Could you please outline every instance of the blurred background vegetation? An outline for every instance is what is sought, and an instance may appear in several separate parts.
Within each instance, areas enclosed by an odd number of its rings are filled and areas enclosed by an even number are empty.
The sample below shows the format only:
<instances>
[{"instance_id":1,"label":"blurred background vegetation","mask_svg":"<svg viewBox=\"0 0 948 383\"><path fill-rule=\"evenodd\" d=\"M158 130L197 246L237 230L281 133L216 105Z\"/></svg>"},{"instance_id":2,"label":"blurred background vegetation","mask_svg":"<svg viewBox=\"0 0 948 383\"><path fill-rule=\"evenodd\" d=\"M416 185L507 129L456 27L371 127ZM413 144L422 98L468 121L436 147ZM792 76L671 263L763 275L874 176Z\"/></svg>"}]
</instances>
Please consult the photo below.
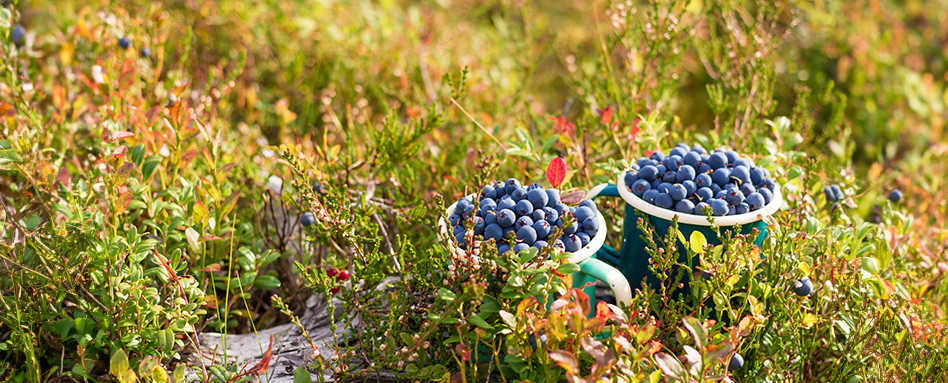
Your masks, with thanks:
<instances>
[{"instance_id":1,"label":"blurred background vegetation","mask_svg":"<svg viewBox=\"0 0 948 383\"><path fill-rule=\"evenodd\" d=\"M0 378L48 380L61 365L77 377L102 376L116 350L168 362L189 342L187 336L163 337L198 331L244 333L290 321L269 299L279 294L299 316L312 292L298 268L350 267L353 247L384 254L431 247L438 240L433 225L442 206L492 179L542 180L546 162L559 155L569 163L568 187L585 189L614 179L624 161L681 142L727 145L748 153L762 153L768 145L802 152L812 172L794 193L795 203L814 202L823 182L843 184L853 198L846 203L855 222L872 221L889 189L905 191L903 243L913 247L912 259L889 276L904 281L921 307L917 315L942 327L948 302L946 198L948 194L948 110L948 2L933 0L646 2L312 0L6 1L0 23L0 112L3 144L0 180L4 209L1 289L13 298L3 298ZM302 236L297 221L310 181L326 186L326 207L345 218ZM391 273L364 264L358 275L368 285ZM402 261L423 268L430 253L411 250ZM298 152L304 174L295 174L280 152ZM786 115L792 124L779 132L764 121ZM140 303L116 306L131 291L141 290ZM13 42L11 32L17 23L27 31L22 45ZM602 111L608 108L616 125L603 124ZM121 50L116 40L129 37L133 47ZM133 325L144 340L128 335Z\"/></svg>"}]
</instances>

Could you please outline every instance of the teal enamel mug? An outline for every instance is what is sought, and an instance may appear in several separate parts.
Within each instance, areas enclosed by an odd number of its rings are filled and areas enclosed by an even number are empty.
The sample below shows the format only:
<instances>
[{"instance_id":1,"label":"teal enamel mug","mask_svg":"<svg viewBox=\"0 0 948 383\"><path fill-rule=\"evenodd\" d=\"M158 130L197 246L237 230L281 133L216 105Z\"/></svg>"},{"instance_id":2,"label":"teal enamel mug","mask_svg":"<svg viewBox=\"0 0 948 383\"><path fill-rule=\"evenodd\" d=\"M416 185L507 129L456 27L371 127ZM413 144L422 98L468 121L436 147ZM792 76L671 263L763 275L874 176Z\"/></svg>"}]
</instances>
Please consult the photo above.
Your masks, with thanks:
<instances>
[{"instance_id":1,"label":"teal enamel mug","mask_svg":"<svg viewBox=\"0 0 948 383\"><path fill-rule=\"evenodd\" d=\"M586 197L590 199L602 197L618 197L625 201L623 228L621 244L618 250L604 243L597 253L597 258L619 269L631 285L639 286L644 279L652 286L657 286L658 280L649 270L649 255L646 250L645 234L639 228L636 221L640 218L644 219L660 238L664 238L671 228L674 218L678 216L678 229L685 238L690 238L691 233L697 231L703 234L708 244L715 245L721 244L721 240L711 228L712 224L707 217L664 209L644 201L629 190L624 183L623 171L619 176L616 184L603 184L593 188ZM759 232L752 243L759 247L768 236L766 219L779 210L782 204L782 196L778 185L774 188L772 201L760 209L743 214L712 217L722 236L740 227L739 234L750 234L755 231ZM679 241L679 261L684 264L688 262L687 248Z\"/></svg>"}]
</instances>

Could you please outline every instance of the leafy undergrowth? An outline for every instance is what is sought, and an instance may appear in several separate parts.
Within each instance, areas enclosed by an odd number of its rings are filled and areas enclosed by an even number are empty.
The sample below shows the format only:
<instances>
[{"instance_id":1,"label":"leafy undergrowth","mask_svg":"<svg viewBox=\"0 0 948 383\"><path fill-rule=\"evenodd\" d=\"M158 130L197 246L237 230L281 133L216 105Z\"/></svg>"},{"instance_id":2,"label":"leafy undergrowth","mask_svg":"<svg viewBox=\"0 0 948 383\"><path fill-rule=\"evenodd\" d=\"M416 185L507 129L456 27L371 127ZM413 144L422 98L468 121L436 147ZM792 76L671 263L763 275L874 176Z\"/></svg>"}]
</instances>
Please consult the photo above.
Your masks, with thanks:
<instances>
[{"instance_id":1,"label":"leafy undergrowth","mask_svg":"<svg viewBox=\"0 0 948 383\"><path fill-rule=\"evenodd\" d=\"M333 372L341 378L372 378L379 369L436 381L942 381L948 364L946 218L948 146L945 137L948 62L944 55L948 8L940 1L819 3L789 1L772 4L665 1L549 5L535 2L225 2L127 2L103 6L84 2L24 3L3 0L0 12L0 344L0 379L7 381L178 381L189 366L205 381L249 380L263 371L223 364L185 366L185 355L200 353L199 332L248 333L297 320L310 297L342 299L345 318L360 317L353 340L299 370L298 377ZM629 281L637 291L630 305L611 305L569 288L576 266L556 254L497 254L492 245L447 252L451 239L437 230L446 206L493 180L512 178L541 182L548 162L561 157L567 165L562 191L584 190L613 181L633 159L681 142L733 147L769 169L783 190L784 208L768 222L769 237L760 245L722 229L722 246L701 245L713 239L696 236L656 238L648 247L657 284ZM602 198L611 244L620 244L625 203ZM812 295L794 295L794 282L806 276L813 284ZM840 185L844 199L828 202L822 190L828 185ZM905 195L896 203L886 198L896 187ZM738 353L744 364L728 371Z\"/></svg>"}]
</instances>

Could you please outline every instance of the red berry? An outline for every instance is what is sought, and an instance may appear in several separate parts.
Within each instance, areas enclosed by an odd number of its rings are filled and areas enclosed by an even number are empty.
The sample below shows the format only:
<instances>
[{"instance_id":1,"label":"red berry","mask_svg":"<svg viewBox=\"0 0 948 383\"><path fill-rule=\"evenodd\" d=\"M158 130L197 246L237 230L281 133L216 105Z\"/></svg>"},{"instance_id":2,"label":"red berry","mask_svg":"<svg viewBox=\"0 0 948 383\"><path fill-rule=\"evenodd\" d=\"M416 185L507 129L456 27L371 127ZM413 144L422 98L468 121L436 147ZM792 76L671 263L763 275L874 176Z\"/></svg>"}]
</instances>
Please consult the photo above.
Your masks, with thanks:
<instances>
[{"instance_id":1,"label":"red berry","mask_svg":"<svg viewBox=\"0 0 948 383\"><path fill-rule=\"evenodd\" d=\"M350 275L348 271L346 270L341 270L338 275L337 278L339 280L343 281L349 278Z\"/></svg>"},{"instance_id":2,"label":"red berry","mask_svg":"<svg viewBox=\"0 0 948 383\"><path fill-rule=\"evenodd\" d=\"M339 270L335 268L330 268L326 270L326 272L327 276L332 277L336 276L338 274Z\"/></svg>"},{"instance_id":3,"label":"red berry","mask_svg":"<svg viewBox=\"0 0 948 383\"><path fill-rule=\"evenodd\" d=\"M341 289L341 287L337 286L338 287L334 287L329 291L333 294L334 294L338 293Z\"/></svg>"}]
</instances>

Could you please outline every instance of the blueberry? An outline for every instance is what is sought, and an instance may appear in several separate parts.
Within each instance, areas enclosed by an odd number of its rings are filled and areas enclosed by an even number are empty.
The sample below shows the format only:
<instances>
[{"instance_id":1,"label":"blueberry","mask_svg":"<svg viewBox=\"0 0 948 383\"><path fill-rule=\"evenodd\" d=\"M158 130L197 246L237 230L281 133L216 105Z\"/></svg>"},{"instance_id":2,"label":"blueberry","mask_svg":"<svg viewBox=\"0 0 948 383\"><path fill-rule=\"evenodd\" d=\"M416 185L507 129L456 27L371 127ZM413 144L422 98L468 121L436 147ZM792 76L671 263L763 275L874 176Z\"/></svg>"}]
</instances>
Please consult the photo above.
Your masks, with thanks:
<instances>
[{"instance_id":1,"label":"blueberry","mask_svg":"<svg viewBox=\"0 0 948 383\"><path fill-rule=\"evenodd\" d=\"M715 198L710 200L709 204L710 204L712 211L713 216L722 216L727 214L729 210L727 202L722 199Z\"/></svg>"},{"instance_id":2,"label":"blueberry","mask_svg":"<svg viewBox=\"0 0 948 383\"><path fill-rule=\"evenodd\" d=\"M528 226L532 226L535 222L528 216L521 216L515 223L515 228L519 229L520 228Z\"/></svg>"},{"instance_id":3,"label":"blueberry","mask_svg":"<svg viewBox=\"0 0 948 383\"><path fill-rule=\"evenodd\" d=\"M479 201L480 210L482 211L486 211L496 209L497 205L497 204L494 199L486 198L487 197L483 198Z\"/></svg>"},{"instance_id":4,"label":"blueberry","mask_svg":"<svg viewBox=\"0 0 948 383\"><path fill-rule=\"evenodd\" d=\"M697 174L708 174L712 172L714 172L713 171L712 167L708 164L703 162L703 163L699 164L699 165L696 170Z\"/></svg>"},{"instance_id":5,"label":"blueberry","mask_svg":"<svg viewBox=\"0 0 948 383\"><path fill-rule=\"evenodd\" d=\"M657 190L661 193L670 193L671 189L673 188L673 184L671 183L664 182L660 184L659 184L657 188Z\"/></svg>"},{"instance_id":6,"label":"blueberry","mask_svg":"<svg viewBox=\"0 0 948 383\"><path fill-rule=\"evenodd\" d=\"M655 189L649 189L642 195L642 199L647 202L654 205L657 197L660 193Z\"/></svg>"},{"instance_id":7,"label":"blueberry","mask_svg":"<svg viewBox=\"0 0 948 383\"><path fill-rule=\"evenodd\" d=\"M579 206L574 213L574 217L577 222L584 222L587 218L596 217L596 212L592 209L587 206Z\"/></svg>"},{"instance_id":8,"label":"blueberry","mask_svg":"<svg viewBox=\"0 0 948 383\"><path fill-rule=\"evenodd\" d=\"M549 244L546 241L537 239L533 244L532 247L534 247L540 250L541 250Z\"/></svg>"},{"instance_id":9,"label":"blueberry","mask_svg":"<svg viewBox=\"0 0 948 383\"><path fill-rule=\"evenodd\" d=\"M667 170L678 171L683 162L681 157L677 155L670 155L661 162L665 166Z\"/></svg>"},{"instance_id":10,"label":"blueberry","mask_svg":"<svg viewBox=\"0 0 948 383\"><path fill-rule=\"evenodd\" d=\"M650 183L650 187L657 190L660 184L663 183L661 179L657 179L651 182Z\"/></svg>"},{"instance_id":11,"label":"blueberry","mask_svg":"<svg viewBox=\"0 0 948 383\"><path fill-rule=\"evenodd\" d=\"M638 171L626 171L623 176L624 183L627 187L631 187L631 185L639 179L638 175Z\"/></svg>"},{"instance_id":12,"label":"blueberry","mask_svg":"<svg viewBox=\"0 0 948 383\"><path fill-rule=\"evenodd\" d=\"M658 175L658 170L656 166L648 165L643 167L639 170L638 175L640 179L644 179L650 181L655 180Z\"/></svg>"},{"instance_id":13,"label":"blueberry","mask_svg":"<svg viewBox=\"0 0 948 383\"><path fill-rule=\"evenodd\" d=\"M836 196L830 185L826 185L828 186L824 186L824 193L828 202L836 202L837 200Z\"/></svg>"},{"instance_id":14,"label":"blueberry","mask_svg":"<svg viewBox=\"0 0 948 383\"><path fill-rule=\"evenodd\" d=\"M567 235L571 235L578 231L579 229L579 223L574 219L571 225L567 226L563 225L562 219L557 222L557 226L558 226L562 227L563 233L563 234Z\"/></svg>"},{"instance_id":15,"label":"blueberry","mask_svg":"<svg viewBox=\"0 0 948 383\"><path fill-rule=\"evenodd\" d=\"M528 192L532 190L543 190L543 188L541 184L534 182L535 183L531 183L527 188L527 190Z\"/></svg>"},{"instance_id":16,"label":"blueberry","mask_svg":"<svg viewBox=\"0 0 948 383\"><path fill-rule=\"evenodd\" d=\"M811 294L813 289L813 283L807 278L805 277L799 280L793 282L793 290L796 295L801 296L807 296Z\"/></svg>"},{"instance_id":17,"label":"blueberry","mask_svg":"<svg viewBox=\"0 0 948 383\"><path fill-rule=\"evenodd\" d=\"M688 180L681 182L681 185L685 188L686 194L686 198L690 198L694 194L697 189L697 186L694 181Z\"/></svg>"},{"instance_id":18,"label":"blueberry","mask_svg":"<svg viewBox=\"0 0 948 383\"><path fill-rule=\"evenodd\" d=\"M517 231L517 240L522 243L527 243L525 244L532 245L537 239L537 232L530 226L520 227Z\"/></svg>"},{"instance_id":19,"label":"blueberry","mask_svg":"<svg viewBox=\"0 0 948 383\"><path fill-rule=\"evenodd\" d=\"M579 238L581 243L581 247L583 247L587 245L591 240L591 238L589 234L585 232L579 232L574 235Z\"/></svg>"},{"instance_id":20,"label":"blueberry","mask_svg":"<svg viewBox=\"0 0 948 383\"><path fill-rule=\"evenodd\" d=\"M587 207L591 209L594 212L598 211L597 205L596 204L593 200L589 199L583 199L578 205L578 206L583 207Z\"/></svg>"},{"instance_id":21,"label":"blueberry","mask_svg":"<svg viewBox=\"0 0 948 383\"><path fill-rule=\"evenodd\" d=\"M722 167L716 169L712 174L712 179L714 183L722 187L729 183L730 179L730 175L731 171L727 168Z\"/></svg>"},{"instance_id":22,"label":"blueberry","mask_svg":"<svg viewBox=\"0 0 948 383\"><path fill-rule=\"evenodd\" d=\"M673 201L679 201L685 199L687 194L687 190L683 185L679 184L674 184L669 190L668 194L672 197Z\"/></svg>"},{"instance_id":23,"label":"blueberry","mask_svg":"<svg viewBox=\"0 0 948 383\"><path fill-rule=\"evenodd\" d=\"M716 151L709 156L708 165L713 169L717 169L726 167L728 163L728 159L725 153L718 151Z\"/></svg>"},{"instance_id":24,"label":"blueberry","mask_svg":"<svg viewBox=\"0 0 948 383\"><path fill-rule=\"evenodd\" d=\"M750 175L749 168L742 166L736 166L731 169L730 176L731 180L736 180L738 185L745 183L750 183L751 181Z\"/></svg>"},{"instance_id":25,"label":"blueberry","mask_svg":"<svg viewBox=\"0 0 948 383\"><path fill-rule=\"evenodd\" d=\"M483 213L483 218L486 226L487 225L493 224L497 222L496 215L497 217L497 211L495 210L486 211L484 215Z\"/></svg>"},{"instance_id":26,"label":"blueberry","mask_svg":"<svg viewBox=\"0 0 948 383\"><path fill-rule=\"evenodd\" d=\"M305 212L301 215L300 219L300 223L305 227L312 226L315 222L315 216L310 212Z\"/></svg>"},{"instance_id":27,"label":"blueberry","mask_svg":"<svg viewBox=\"0 0 948 383\"><path fill-rule=\"evenodd\" d=\"M631 192L640 198L647 191L651 189L649 183L645 180L636 180L630 187Z\"/></svg>"},{"instance_id":28,"label":"blueberry","mask_svg":"<svg viewBox=\"0 0 948 383\"><path fill-rule=\"evenodd\" d=\"M765 205L770 203L773 198L773 195L770 189L765 188L762 188L758 189L758 193L759 193L764 197L764 201Z\"/></svg>"},{"instance_id":29,"label":"blueberry","mask_svg":"<svg viewBox=\"0 0 948 383\"><path fill-rule=\"evenodd\" d=\"M131 40L127 37L122 36L118 41L118 46L122 49L127 49L131 47Z\"/></svg>"},{"instance_id":30,"label":"blueberry","mask_svg":"<svg viewBox=\"0 0 948 383\"><path fill-rule=\"evenodd\" d=\"M518 253L521 251L526 250L530 248L530 245L529 245L525 243L517 243L517 244L513 246L512 250L516 253Z\"/></svg>"},{"instance_id":31,"label":"blueberry","mask_svg":"<svg viewBox=\"0 0 948 383\"><path fill-rule=\"evenodd\" d=\"M741 158L741 159L734 161L733 165L734 167L741 166L745 167L749 169L753 167L753 165L751 161L750 160Z\"/></svg>"},{"instance_id":32,"label":"blueberry","mask_svg":"<svg viewBox=\"0 0 948 383\"><path fill-rule=\"evenodd\" d=\"M543 209L535 209L530 216L533 220L535 222L541 221L545 221L547 215L545 210Z\"/></svg>"},{"instance_id":33,"label":"blueberry","mask_svg":"<svg viewBox=\"0 0 948 383\"><path fill-rule=\"evenodd\" d=\"M698 199L700 201L706 201L711 199L714 197L711 189L706 187L703 187L696 190L695 195Z\"/></svg>"},{"instance_id":34,"label":"blueberry","mask_svg":"<svg viewBox=\"0 0 948 383\"><path fill-rule=\"evenodd\" d=\"M700 202L695 205L693 212L693 214L705 216L705 211L706 209L710 209L710 205L708 203L704 202Z\"/></svg>"},{"instance_id":35,"label":"blueberry","mask_svg":"<svg viewBox=\"0 0 948 383\"><path fill-rule=\"evenodd\" d=\"M728 163L728 165L733 165L735 161L739 160L740 159L740 155L735 151L734 150L730 150L725 153Z\"/></svg>"},{"instance_id":36,"label":"blueberry","mask_svg":"<svg viewBox=\"0 0 948 383\"><path fill-rule=\"evenodd\" d=\"M715 183L712 183L711 187L710 185L710 188L713 194L716 194L722 190L721 186Z\"/></svg>"},{"instance_id":37,"label":"blueberry","mask_svg":"<svg viewBox=\"0 0 948 383\"><path fill-rule=\"evenodd\" d=\"M750 210L749 205L746 203L742 203L736 206L735 205L735 210L736 214L744 214L749 212Z\"/></svg>"},{"instance_id":38,"label":"blueberry","mask_svg":"<svg viewBox=\"0 0 948 383\"><path fill-rule=\"evenodd\" d=\"M600 221L595 217L589 217L583 221L582 225L583 229L587 234L591 236L595 236L598 232L600 228Z\"/></svg>"},{"instance_id":39,"label":"blueberry","mask_svg":"<svg viewBox=\"0 0 948 383\"><path fill-rule=\"evenodd\" d=\"M548 197L546 206L550 206L551 207L556 205L560 203L560 194L558 189L554 189L550 188L552 189L546 189L545 191Z\"/></svg>"},{"instance_id":40,"label":"blueberry","mask_svg":"<svg viewBox=\"0 0 948 383\"><path fill-rule=\"evenodd\" d=\"M474 217L474 234L477 235L483 235L484 233L485 228L486 224L484 219L480 217Z\"/></svg>"},{"instance_id":41,"label":"blueberry","mask_svg":"<svg viewBox=\"0 0 948 383\"><path fill-rule=\"evenodd\" d=\"M669 170L664 173L661 177L663 182L673 183L677 182L677 172L675 171Z\"/></svg>"},{"instance_id":42,"label":"blueberry","mask_svg":"<svg viewBox=\"0 0 948 383\"><path fill-rule=\"evenodd\" d=\"M451 214L453 215L449 216L449 221L452 227L455 226L457 226L461 220L460 216L456 214Z\"/></svg>"},{"instance_id":43,"label":"blueberry","mask_svg":"<svg viewBox=\"0 0 948 383\"><path fill-rule=\"evenodd\" d=\"M499 243L503 236L504 232L500 225L495 223L491 223L486 225L484 235L485 239L493 239Z\"/></svg>"},{"instance_id":44,"label":"blueberry","mask_svg":"<svg viewBox=\"0 0 948 383\"><path fill-rule=\"evenodd\" d=\"M464 248L466 248L466 242L465 233L461 232L463 233L456 234L455 237L459 247Z\"/></svg>"},{"instance_id":45,"label":"blueberry","mask_svg":"<svg viewBox=\"0 0 948 383\"><path fill-rule=\"evenodd\" d=\"M504 195L504 196L500 198L499 202L497 204L497 210L509 209L512 210L514 209L517 203L512 197L508 195Z\"/></svg>"},{"instance_id":46,"label":"blueberry","mask_svg":"<svg viewBox=\"0 0 948 383\"><path fill-rule=\"evenodd\" d=\"M463 224L460 224L454 227L453 226L453 230L452 234L455 236L461 235L465 233L467 231L466 230Z\"/></svg>"},{"instance_id":47,"label":"blueberry","mask_svg":"<svg viewBox=\"0 0 948 383\"><path fill-rule=\"evenodd\" d=\"M552 227L547 221L543 220L539 220L534 222L532 226L536 233L537 238L544 239L550 235L552 231Z\"/></svg>"},{"instance_id":48,"label":"blueberry","mask_svg":"<svg viewBox=\"0 0 948 383\"><path fill-rule=\"evenodd\" d=\"M563 241L559 239L558 239L552 244L553 248L561 252L562 252L566 251L565 245Z\"/></svg>"},{"instance_id":49,"label":"blueberry","mask_svg":"<svg viewBox=\"0 0 948 383\"><path fill-rule=\"evenodd\" d=\"M766 203L763 196L759 192L755 192L748 195L744 202L746 202L748 206L750 211L755 211L762 208Z\"/></svg>"},{"instance_id":50,"label":"blueberry","mask_svg":"<svg viewBox=\"0 0 948 383\"><path fill-rule=\"evenodd\" d=\"M500 181L497 181L492 184L492 186L494 189L496 196L495 194L495 199L498 199L507 194L506 191L505 187L505 183Z\"/></svg>"},{"instance_id":51,"label":"blueberry","mask_svg":"<svg viewBox=\"0 0 948 383\"><path fill-rule=\"evenodd\" d=\"M497 214L497 222L501 227L505 228L512 227L516 220L516 214L512 210L506 209L501 209Z\"/></svg>"},{"instance_id":52,"label":"blueberry","mask_svg":"<svg viewBox=\"0 0 948 383\"><path fill-rule=\"evenodd\" d=\"M527 191L523 188L522 187L520 188L514 189L512 193L509 194L513 200L517 202L521 201L525 199L527 195Z\"/></svg>"},{"instance_id":53,"label":"blueberry","mask_svg":"<svg viewBox=\"0 0 948 383\"><path fill-rule=\"evenodd\" d=\"M695 183L699 188L708 187L712 184L712 177L709 175L705 173L700 173L702 174L698 174L695 178Z\"/></svg>"},{"instance_id":54,"label":"blueberry","mask_svg":"<svg viewBox=\"0 0 948 383\"><path fill-rule=\"evenodd\" d=\"M684 155L682 159L684 164L688 165L695 169L700 165L701 161L701 157L699 153L692 151Z\"/></svg>"},{"instance_id":55,"label":"blueberry","mask_svg":"<svg viewBox=\"0 0 948 383\"><path fill-rule=\"evenodd\" d=\"M641 168L640 169L648 165L652 165L651 160L645 157L641 157L636 161L635 165L637 165Z\"/></svg>"},{"instance_id":56,"label":"blueberry","mask_svg":"<svg viewBox=\"0 0 948 383\"><path fill-rule=\"evenodd\" d=\"M510 246L505 244L500 244L502 245L497 246L497 251L498 255L501 255L511 250Z\"/></svg>"},{"instance_id":57,"label":"blueberry","mask_svg":"<svg viewBox=\"0 0 948 383\"><path fill-rule=\"evenodd\" d=\"M682 165L679 169L677 176L677 181L682 182L687 180L691 180L695 179L696 175L696 170L690 165Z\"/></svg>"},{"instance_id":58,"label":"blueberry","mask_svg":"<svg viewBox=\"0 0 948 383\"><path fill-rule=\"evenodd\" d=\"M657 173L658 171L658 177L656 178L662 178L663 174L669 170L665 165L660 163L661 164L656 165Z\"/></svg>"},{"instance_id":59,"label":"blueberry","mask_svg":"<svg viewBox=\"0 0 948 383\"><path fill-rule=\"evenodd\" d=\"M745 198L744 194L740 190L732 189L726 192L725 199L729 205L734 206L738 205L744 202Z\"/></svg>"},{"instance_id":60,"label":"blueberry","mask_svg":"<svg viewBox=\"0 0 948 383\"><path fill-rule=\"evenodd\" d=\"M20 24L16 24L12 29L10 35L11 40L18 48L23 46L25 42L26 32L24 27Z\"/></svg>"},{"instance_id":61,"label":"blueberry","mask_svg":"<svg viewBox=\"0 0 948 383\"><path fill-rule=\"evenodd\" d=\"M564 211L568 212L569 210L567 205L561 203L554 206L554 209L561 218L564 214Z\"/></svg>"},{"instance_id":62,"label":"blueberry","mask_svg":"<svg viewBox=\"0 0 948 383\"><path fill-rule=\"evenodd\" d=\"M728 206L728 211L727 215L735 215L736 213L736 207L732 205Z\"/></svg>"},{"instance_id":63,"label":"blueberry","mask_svg":"<svg viewBox=\"0 0 948 383\"><path fill-rule=\"evenodd\" d=\"M704 154L707 152L705 148L704 148L699 144L694 144L696 145L692 146L691 150L700 154Z\"/></svg>"},{"instance_id":64,"label":"blueberry","mask_svg":"<svg viewBox=\"0 0 948 383\"><path fill-rule=\"evenodd\" d=\"M534 209L534 205L530 201L526 200L520 200L516 205L514 210L518 216L524 216L532 214Z\"/></svg>"},{"instance_id":65,"label":"blueberry","mask_svg":"<svg viewBox=\"0 0 948 383\"><path fill-rule=\"evenodd\" d=\"M741 185L739 189L744 195L748 195L757 191L756 187L755 187L750 183L745 183Z\"/></svg>"},{"instance_id":66,"label":"blueberry","mask_svg":"<svg viewBox=\"0 0 948 383\"><path fill-rule=\"evenodd\" d=\"M559 215L555 209L551 207L546 207L542 209L546 216L546 220L551 223L555 222L558 218L559 220Z\"/></svg>"},{"instance_id":67,"label":"blueberry","mask_svg":"<svg viewBox=\"0 0 948 383\"><path fill-rule=\"evenodd\" d=\"M142 57L149 58L151 55L151 51L149 47L142 47L140 50L140 54Z\"/></svg>"},{"instance_id":68,"label":"blueberry","mask_svg":"<svg viewBox=\"0 0 948 383\"><path fill-rule=\"evenodd\" d=\"M567 252L574 252L578 251L582 248L581 241L576 235L567 235L562 240L564 245Z\"/></svg>"},{"instance_id":69,"label":"blueberry","mask_svg":"<svg viewBox=\"0 0 948 383\"><path fill-rule=\"evenodd\" d=\"M900 201L903 197L903 193L898 189L893 189L888 196L889 201L896 203Z\"/></svg>"},{"instance_id":70,"label":"blueberry","mask_svg":"<svg viewBox=\"0 0 948 383\"><path fill-rule=\"evenodd\" d=\"M765 177L763 169L758 167L753 167L751 168L750 169L750 174L752 183L756 185L760 183L762 179L766 178Z\"/></svg>"},{"instance_id":71,"label":"blueberry","mask_svg":"<svg viewBox=\"0 0 948 383\"><path fill-rule=\"evenodd\" d=\"M508 194L512 194L516 189L520 189L521 185L520 181L514 178L509 178L505 183L504 188L506 193Z\"/></svg>"},{"instance_id":72,"label":"blueberry","mask_svg":"<svg viewBox=\"0 0 948 383\"><path fill-rule=\"evenodd\" d=\"M675 206L675 210L679 212L691 214L694 210L694 205L691 201L684 199L686 200L679 200Z\"/></svg>"},{"instance_id":73,"label":"blueberry","mask_svg":"<svg viewBox=\"0 0 948 383\"><path fill-rule=\"evenodd\" d=\"M714 198L721 199L725 199L728 193L728 190L719 190L716 194L715 192Z\"/></svg>"},{"instance_id":74,"label":"blueberry","mask_svg":"<svg viewBox=\"0 0 948 383\"><path fill-rule=\"evenodd\" d=\"M831 187L832 191L835 195L836 201L842 201L845 197L843 193L838 185L832 185Z\"/></svg>"},{"instance_id":75,"label":"blueberry","mask_svg":"<svg viewBox=\"0 0 948 383\"><path fill-rule=\"evenodd\" d=\"M481 193L480 193L482 204L484 198L493 199L497 198L496 192L494 187L490 185L485 185L482 189Z\"/></svg>"},{"instance_id":76,"label":"blueberry","mask_svg":"<svg viewBox=\"0 0 948 383\"><path fill-rule=\"evenodd\" d=\"M661 151L654 151L649 157L649 159L660 162L664 160L665 156Z\"/></svg>"},{"instance_id":77,"label":"blueberry","mask_svg":"<svg viewBox=\"0 0 948 383\"><path fill-rule=\"evenodd\" d=\"M732 371L736 371L741 369L744 363L743 357L738 353L735 353L729 361L728 366L728 370Z\"/></svg>"},{"instance_id":78,"label":"blueberry","mask_svg":"<svg viewBox=\"0 0 948 383\"><path fill-rule=\"evenodd\" d=\"M669 194L665 193L660 193L655 199L655 205L665 209L670 209L674 203L673 198Z\"/></svg>"},{"instance_id":79,"label":"blueberry","mask_svg":"<svg viewBox=\"0 0 948 383\"><path fill-rule=\"evenodd\" d=\"M686 145L680 144L675 147L669 151L669 157L673 156L677 156L681 158L682 158L688 153L688 149L689 149Z\"/></svg>"}]
</instances>

